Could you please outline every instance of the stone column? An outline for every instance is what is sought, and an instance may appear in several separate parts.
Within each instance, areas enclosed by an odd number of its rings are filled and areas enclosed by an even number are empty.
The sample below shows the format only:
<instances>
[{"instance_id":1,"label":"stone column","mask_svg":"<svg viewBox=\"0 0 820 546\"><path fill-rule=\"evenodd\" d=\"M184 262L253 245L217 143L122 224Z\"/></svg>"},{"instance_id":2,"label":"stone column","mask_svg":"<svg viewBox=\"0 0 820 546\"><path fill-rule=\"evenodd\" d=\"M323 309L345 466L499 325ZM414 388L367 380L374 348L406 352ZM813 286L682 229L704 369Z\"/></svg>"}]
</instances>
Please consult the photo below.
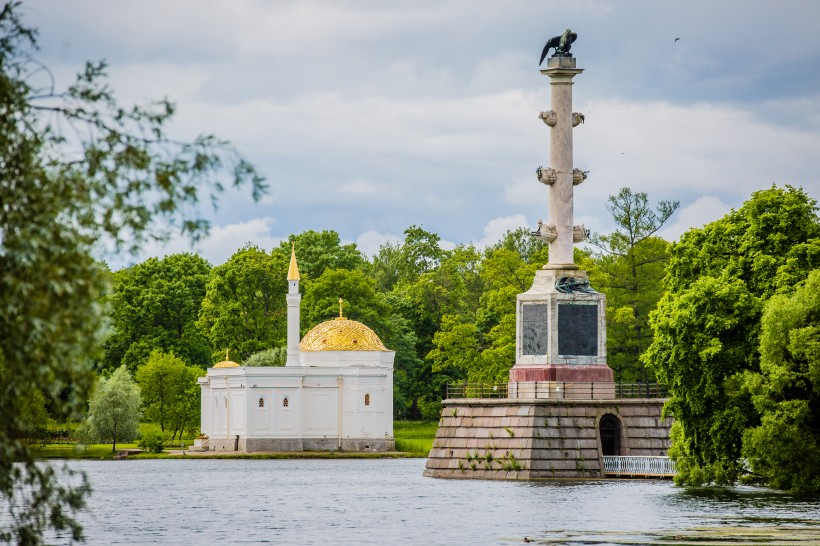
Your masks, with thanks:
<instances>
[{"instance_id":1,"label":"stone column","mask_svg":"<svg viewBox=\"0 0 820 546\"><path fill-rule=\"evenodd\" d=\"M573 77L584 70L576 68L576 59L572 57L550 57L548 61L548 68L540 72L550 77L551 89L551 108L555 115L555 123L551 127L550 150L550 166L556 173L556 180L549 188L549 221L557 229L557 237L549 244L549 262L544 269L577 269L573 255L573 132L572 97Z\"/></svg>"},{"instance_id":2,"label":"stone column","mask_svg":"<svg viewBox=\"0 0 820 546\"><path fill-rule=\"evenodd\" d=\"M541 113L541 119L551 128L550 143L550 166L538 168L538 180L549 187L549 224L540 223L536 235L549 244L549 262L537 274L529 291L517 295L516 330L516 361L510 372L509 396L521 398L535 397L565 389L568 383L577 383L571 390L579 396L608 397L613 390L598 383L612 383L613 371L607 366L605 296L589 288L588 275L574 263L574 243L584 240L586 232L583 226L574 226L573 209L574 187L586 178L583 172L573 168L573 128L582 121L582 116L572 113L572 79L583 70L577 69L575 57L556 55L548 59L548 67L541 73L550 77L551 91L551 110Z\"/></svg>"}]
</instances>

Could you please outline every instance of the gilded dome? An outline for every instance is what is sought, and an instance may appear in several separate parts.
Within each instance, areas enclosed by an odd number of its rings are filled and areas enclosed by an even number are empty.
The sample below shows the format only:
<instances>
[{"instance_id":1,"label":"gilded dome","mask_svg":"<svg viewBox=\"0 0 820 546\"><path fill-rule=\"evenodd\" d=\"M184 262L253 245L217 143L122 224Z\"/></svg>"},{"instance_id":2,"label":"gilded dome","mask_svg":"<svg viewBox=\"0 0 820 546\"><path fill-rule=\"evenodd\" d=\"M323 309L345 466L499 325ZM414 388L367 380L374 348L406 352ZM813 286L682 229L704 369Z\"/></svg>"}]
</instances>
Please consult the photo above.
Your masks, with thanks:
<instances>
[{"instance_id":1,"label":"gilded dome","mask_svg":"<svg viewBox=\"0 0 820 546\"><path fill-rule=\"evenodd\" d=\"M374 331L365 325L357 321L340 317L319 324L313 328L305 335L300 344L300 351L388 351Z\"/></svg>"},{"instance_id":2,"label":"gilded dome","mask_svg":"<svg viewBox=\"0 0 820 546\"><path fill-rule=\"evenodd\" d=\"M217 363L212 367L217 368L226 368L241 367L238 363L229 360L228 350L226 350L225 360Z\"/></svg>"}]
</instances>

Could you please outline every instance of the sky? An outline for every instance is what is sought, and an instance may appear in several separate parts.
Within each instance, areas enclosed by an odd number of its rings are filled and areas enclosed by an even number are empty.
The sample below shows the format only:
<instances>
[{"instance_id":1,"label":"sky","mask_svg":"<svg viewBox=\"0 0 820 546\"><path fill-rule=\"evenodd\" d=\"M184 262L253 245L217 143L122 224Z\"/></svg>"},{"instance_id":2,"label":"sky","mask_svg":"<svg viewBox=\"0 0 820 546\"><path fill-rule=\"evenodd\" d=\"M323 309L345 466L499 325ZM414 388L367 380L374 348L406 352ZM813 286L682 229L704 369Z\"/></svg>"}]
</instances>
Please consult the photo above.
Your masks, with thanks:
<instances>
[{"instance_id":1,"label":"sky","mask_svg":"<svg viewBox=\"0 0 820 546\"><path fill-rule=\"evenodd\" d=\"M195 247L182 237L147 246L140 255L121 258L123 265L174 252L195 251L217 266L249 241L267 250L302 230L334 230L371 257L383 243L403 240L403 231L413 224L440 235L444 246L494 244L507 230L548 221L548 189L536 180L536 168L549 162L549 129L537 116L549 107L549 78L539 73L538 60L545 41L569 27L579 35L571 50L584 72L573 79L573 110L585 114L585 123L574 130L574 165L590 174L575 190L575 222L602 234L614 229L606 198L625 186L648 194L650 201L679 200L680 208L660 232L669 241L740 206L755 190L791 183L820 200L820 37L820 1L537 0L532 1L416 0L409 2L379 0L289 1L265 0L139 0L27 0L22 8L27 23L40 29L40 59L67 85L86 60L108 60L111 85L125 104L167 97L178 105L171 133L181 139L208 132L231 141L264 175L271 189L255 204L246 190L225 192L216 211L204 204L202 214L212 222L211 234Z\"/></svg>"}]
</instances>

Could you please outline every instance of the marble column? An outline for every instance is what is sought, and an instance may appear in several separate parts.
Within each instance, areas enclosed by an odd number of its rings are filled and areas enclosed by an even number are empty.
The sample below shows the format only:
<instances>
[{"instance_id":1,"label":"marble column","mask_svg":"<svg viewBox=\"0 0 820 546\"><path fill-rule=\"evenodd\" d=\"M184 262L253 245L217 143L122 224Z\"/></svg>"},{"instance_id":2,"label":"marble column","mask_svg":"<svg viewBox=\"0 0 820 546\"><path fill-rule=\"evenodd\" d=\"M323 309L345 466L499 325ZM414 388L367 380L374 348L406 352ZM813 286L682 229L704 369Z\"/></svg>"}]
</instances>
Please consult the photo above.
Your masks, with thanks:
<instances>
[{"instance_id":1,"label":"marble column","mask_svg":"<svg viewBox=\"0 0 820 546\"><path fill-rule=\"evenodd\" d=\"M573 128L583 121L582 115L572 113L572 79L583 71L576 67L576 58L557 55L549 58L547 68L541 71L551 79L551 110L541 113L540 117L550 128L550 166L538 168L538 180L549 187L549 224L539 223L537 237L549 243L549 261L542 269L537 271L531 289L517 296L516 327L516 361L510 372L509 393L516 398L537 397L539 393L565 387L572 382L578 385L572 390L580 396L605 397L614 395L613 371L607 366L605 296L589 288L588 275L574 263L573 245L586 239L586 231L583 226L574 226L573 210L574 186L584 181L585 173L573 167Z\"/></svg>"},{"instance_id":2,"label":"marble column","mask_svg":"<svg viewBox=\"0 0 820 546\"><path fill-rule=\"evenodd\" d=\"M575 75L579 74L584 70L576 68L576 59L572 57L550 57L548 61L548 67L541 73L550 77L551 89L551 108L555 115L555 124L551 126L550 151L550 168L556 172L556 180L549 188L549 222L556 227L557 237L549 244L549 262L544 269L578 269L574 262L573 251L574 244L573 239L573 145L572 80Z\"/></svg>"}]
</instances>

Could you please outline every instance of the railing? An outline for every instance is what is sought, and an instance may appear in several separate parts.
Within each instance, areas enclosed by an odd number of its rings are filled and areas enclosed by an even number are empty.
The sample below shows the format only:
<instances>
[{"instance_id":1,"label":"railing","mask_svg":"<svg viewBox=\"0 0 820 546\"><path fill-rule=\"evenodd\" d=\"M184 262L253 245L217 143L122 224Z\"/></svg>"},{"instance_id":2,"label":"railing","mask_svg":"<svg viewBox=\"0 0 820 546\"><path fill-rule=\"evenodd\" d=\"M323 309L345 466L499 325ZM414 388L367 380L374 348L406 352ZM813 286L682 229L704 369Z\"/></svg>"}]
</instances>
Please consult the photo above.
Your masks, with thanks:
<instances>
[{"instance_id":1,"label":"railing","mask_svg":"<svg viewBox=\"0 0 820 546\"><path fill-rule=\"evenodd\" d=\"M604 474L610 476L618 476L673 477L676 472L675 463L669 457L657 456L604 456Z\"/></svg>"},{"instance_id":2,"label":"railing","mask_svg":"<svg viewBox=\"0 0 820 546\"><path fill-rule=\"evenodd\" d=\"M655 383L616 383L616 398L669 398L669 393L668 386L663 384Z\"/></svg>"},{"instance_id":3,"label":"railing","mask_svg":"<svg viewBox=\"0 0 820 546\"><path fill-rule=\"evenodd\" d=\"M487 383L448 383L445 398L449 399L472 398L507 398L530 399L616 399L639 398L668 398L668 388L664 385L653 383L564 382L538 381L536 382Z\"/></svg>"},{"instance_id":4,"label":"railing","mask_svg":"<svg viewBox=\"0 0 820 546\"><path fill-rule=\"evenodd\" d=\"M494 384L488 383L456 383L454 384L448 383L447 386L446 398L508 398L508 383L498 383Z\"/></svg>"}]
</instances>

